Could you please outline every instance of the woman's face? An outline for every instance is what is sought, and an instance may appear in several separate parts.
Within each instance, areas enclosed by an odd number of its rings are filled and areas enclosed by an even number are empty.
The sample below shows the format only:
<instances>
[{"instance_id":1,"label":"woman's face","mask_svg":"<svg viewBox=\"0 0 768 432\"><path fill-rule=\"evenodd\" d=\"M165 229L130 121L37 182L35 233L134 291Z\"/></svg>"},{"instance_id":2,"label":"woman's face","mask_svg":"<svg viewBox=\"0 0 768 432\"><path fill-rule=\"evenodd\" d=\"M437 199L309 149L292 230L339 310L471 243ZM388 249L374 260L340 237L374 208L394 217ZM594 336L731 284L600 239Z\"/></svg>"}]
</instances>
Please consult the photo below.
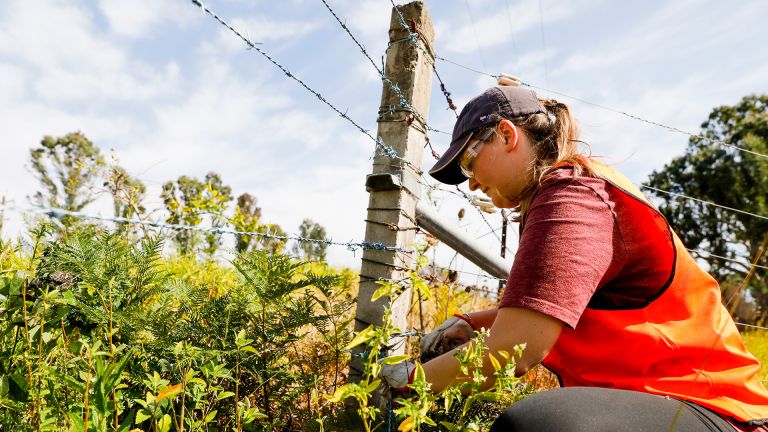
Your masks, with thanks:
<instances>
[{"instance_id":1,"label":"woman's face","mask_svg":"<svg viewBox=\"0 0 768 432\"><path fill-rule=\"evenodd\" d=\"M519 205L519 197L530 181L529 167L534 157L533 151L525 135L507 119L499 123L495 136L481 147L472 164L473 177L469 179L469 186L472 191L479 190L486 194L497 208L513 208Z\"/></svg>"}]
</instances>

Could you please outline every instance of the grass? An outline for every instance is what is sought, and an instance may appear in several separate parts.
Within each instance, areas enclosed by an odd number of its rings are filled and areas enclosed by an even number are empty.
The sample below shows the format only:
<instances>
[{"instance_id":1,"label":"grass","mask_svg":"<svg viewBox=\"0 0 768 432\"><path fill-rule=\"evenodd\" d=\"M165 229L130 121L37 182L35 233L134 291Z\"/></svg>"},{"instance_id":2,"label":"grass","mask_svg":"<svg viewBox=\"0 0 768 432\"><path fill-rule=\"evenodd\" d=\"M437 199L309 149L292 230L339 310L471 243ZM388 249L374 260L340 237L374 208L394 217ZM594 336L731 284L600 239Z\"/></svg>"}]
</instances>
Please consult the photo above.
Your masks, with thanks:
<instances>
[{"instance_id":1,"label":"grass","mask_svg":"<svg viewBox=\"0 0 768 432\"><path fill-rule=\"evenodd\" d=\"M768 330L752 330L741 333L745 343L745 344L751 353L757 357L762 366L761 372L760 376L762 380L768 380Z\"/></svg>"}]
</instances>

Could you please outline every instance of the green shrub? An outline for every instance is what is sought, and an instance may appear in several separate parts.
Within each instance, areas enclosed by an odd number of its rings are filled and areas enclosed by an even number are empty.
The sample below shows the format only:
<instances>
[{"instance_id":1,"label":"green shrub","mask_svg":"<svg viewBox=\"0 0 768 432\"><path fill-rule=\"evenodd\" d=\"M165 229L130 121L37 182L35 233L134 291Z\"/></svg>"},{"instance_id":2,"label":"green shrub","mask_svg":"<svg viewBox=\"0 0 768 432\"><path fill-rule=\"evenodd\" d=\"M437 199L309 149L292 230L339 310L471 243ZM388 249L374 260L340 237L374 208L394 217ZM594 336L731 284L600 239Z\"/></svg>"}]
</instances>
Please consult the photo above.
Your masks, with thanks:
<instances>
[{"instance_id":1,"label":"green shrub","mask_svg":"<svg viewBox=\"0 0 768 432\"><path fill-rule=\"evenodd\" d=\"M56 239L48 239L46 229L34 230L31 251L5 242L0 247L0 430L54 430L97 431L108 430L259 430L302 429L314 421L312 393L333 392L343 381L348 354L344 349L350 338L355 275L350 272L338 272L317 263L300 263L286 256L257 251L240 254L228 266L208 260L200 263L192 257L164 257L163 244L158 238L130 239L124 235L86 227Z\"/></svg>"}]
</instances>

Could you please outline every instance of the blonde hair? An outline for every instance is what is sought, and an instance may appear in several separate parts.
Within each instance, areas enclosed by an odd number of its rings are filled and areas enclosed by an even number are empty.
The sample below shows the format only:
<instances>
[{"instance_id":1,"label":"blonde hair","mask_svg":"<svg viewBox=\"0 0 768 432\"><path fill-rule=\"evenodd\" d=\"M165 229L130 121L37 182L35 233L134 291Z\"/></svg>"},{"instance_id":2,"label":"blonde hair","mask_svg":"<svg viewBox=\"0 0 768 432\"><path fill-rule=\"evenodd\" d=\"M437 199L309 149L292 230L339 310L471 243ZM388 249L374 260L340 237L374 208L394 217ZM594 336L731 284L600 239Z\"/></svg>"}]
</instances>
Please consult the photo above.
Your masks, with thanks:
<instances>
[{"instance_id":1,"label":"blonde hair","mask_svg":"<svg viewBox=\"0 0 768 432\"><path fill-rule=\"evenodd\" d=\"M528 115L508 119L524 133L528 138L536 156L529 167L528 172L531 180L519 196L520 204L515 210L519 214L515 219L519 221L524 214L538 186L557 168L564 165L573 166L573 175L596 175L589 157L589 145L579 139L579 127L568 106L553 99L538 99L548 112ZM499 121L503 119L499 115Z\"/></svg>"}]
</instances>

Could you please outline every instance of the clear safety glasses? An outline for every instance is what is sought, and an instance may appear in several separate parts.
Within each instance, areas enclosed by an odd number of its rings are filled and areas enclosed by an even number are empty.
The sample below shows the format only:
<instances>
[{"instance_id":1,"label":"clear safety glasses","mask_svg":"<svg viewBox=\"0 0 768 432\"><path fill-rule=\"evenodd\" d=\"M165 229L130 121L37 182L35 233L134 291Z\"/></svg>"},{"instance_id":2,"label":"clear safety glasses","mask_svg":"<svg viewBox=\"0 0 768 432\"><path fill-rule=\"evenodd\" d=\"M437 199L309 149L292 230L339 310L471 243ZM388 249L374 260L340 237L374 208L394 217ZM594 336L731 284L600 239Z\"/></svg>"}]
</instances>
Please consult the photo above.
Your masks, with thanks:
<instances>
[{"instance_id":1,"label":"clear safety glasses","mask_svg":"<svg viewBox=\"0 0 768 432\"><path fill-rule=\"evenodd\" d=\"M461 155L459 159L459 166L462 174L468 178L473 178L474 176L472 166L474 160L485 142L489 141L495 131L496 127L494 126L481 131L476 141L468 146Z\"/></svg>"}]
</instances>

